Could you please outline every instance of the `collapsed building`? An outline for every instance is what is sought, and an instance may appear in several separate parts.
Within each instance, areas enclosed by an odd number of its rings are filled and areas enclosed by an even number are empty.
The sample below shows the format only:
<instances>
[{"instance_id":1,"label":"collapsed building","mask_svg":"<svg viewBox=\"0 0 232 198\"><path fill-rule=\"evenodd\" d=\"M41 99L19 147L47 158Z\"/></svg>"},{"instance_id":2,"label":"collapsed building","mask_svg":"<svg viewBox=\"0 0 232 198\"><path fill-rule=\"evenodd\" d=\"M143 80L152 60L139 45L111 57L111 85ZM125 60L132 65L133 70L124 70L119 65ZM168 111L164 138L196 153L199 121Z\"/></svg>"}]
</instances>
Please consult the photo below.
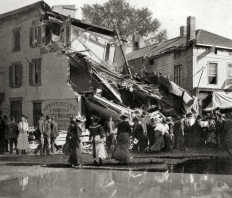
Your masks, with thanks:
<instances>
[{"instance_id":1,"label":"collapsed building","mask_svg":"<svg viewBox=\"0 0 232 198\"><path fill-rule=\"evenodd\" d=\"M53 11L45 2L41 1L36 3L2 15L0 15L1 41L2 57L0 61L1 65L0 78L2 84L9 81L9 86L2 86L0 91L4 96L1 102L1 112L10 116L15 116L18 121L22 112L29 117L28 121L30 126L35 126L41 113L48 115L54 116L62 129L67 129L70 117L79 113L86 116L95 115L105 119L110 115L115 119L118 119L118 114L123 111L130 114L137 108L149 111L159 110L167 115L176 115L185 114L194 110L195 99L184 89L178 86L167 77L155 72L150 73L143 77L132 76L130 72L130 67L125 58L125 48L119 37L117 30L112 30L72 18Z\"/></svg>"}]
</instances>

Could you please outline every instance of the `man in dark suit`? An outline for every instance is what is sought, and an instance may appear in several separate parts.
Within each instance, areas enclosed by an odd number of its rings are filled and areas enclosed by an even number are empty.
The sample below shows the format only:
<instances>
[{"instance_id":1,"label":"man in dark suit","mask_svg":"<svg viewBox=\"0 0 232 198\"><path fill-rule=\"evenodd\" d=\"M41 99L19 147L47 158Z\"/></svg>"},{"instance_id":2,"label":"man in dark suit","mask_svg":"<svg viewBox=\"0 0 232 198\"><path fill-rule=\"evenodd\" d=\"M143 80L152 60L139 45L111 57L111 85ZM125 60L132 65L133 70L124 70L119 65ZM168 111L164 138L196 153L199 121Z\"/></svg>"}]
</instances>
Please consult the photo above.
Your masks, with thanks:
<instances>
[{"instance_id":1,"label":"man in dark suit","mask_svg":"<svg viewBox=\"0 0 232 198\"><path fill-rule=\"evenodd\" d=\"M51 118L48 114L46 117L46 119L44 123L44 150L48 156L51 156L49 147L50 143L51 133Z\"/></svg>"},{"instance_id":2,"label":"man in dark suit","mask_svg":"<svg viewBox=\"0 0 232 198\"><path fill-rule=\"evenodd\" d=\"M20 154L18 152L17 145L18 133L19 135L18 127L17 123L15 121L15 117L11 117L11 122L8 123L7 128L7 136L10 142L10 154L14 153L13 152L13 144L15 144L16 152L16 154Z\"/></svg>"},{"instance_id":3,"label":"man in dark suit","mask_svg":"<svg viewBox=\"0 0 232 198\"><path fill-rule=\"evenodd\" d=\"M3 115L2 119L2 123L1 124L3 128L5 135L4 144L5 152L8 153L9 152L8 148L8 144L7 129L7 124L8 116L7 115Z\"/></svg>"},{"instance_id":4,"label":"man in dark suit","mask_svg":"<svg viewBox=\"0 0 232 198\"><path fill-rule=\"evenodd\" d=\"M51 139L50 137L51 141L51 152L54 153L56 147L56 150L59 150L59 148L55 143L55 139L56 141L57 136L59 136L58 124L59 123L55 122L55 118L53 116L51 119Z\"/></svg>"},{"instance_id":5,"label":"man in dark suit","mask_svg":"<svg viewBox=\"0 0 232 198\"><path fill-rule=\"evenodd\" d=\"M40 117L39 121L38 122L36 130L37 136L39 143L38 147L35 149L34 154L37 155L38 151L40 151L40 155L42 156L44 155L43 151L44 143L44 136L43 138L44 132L44 117L43 113Z\"/></svg>"}]
</instances>

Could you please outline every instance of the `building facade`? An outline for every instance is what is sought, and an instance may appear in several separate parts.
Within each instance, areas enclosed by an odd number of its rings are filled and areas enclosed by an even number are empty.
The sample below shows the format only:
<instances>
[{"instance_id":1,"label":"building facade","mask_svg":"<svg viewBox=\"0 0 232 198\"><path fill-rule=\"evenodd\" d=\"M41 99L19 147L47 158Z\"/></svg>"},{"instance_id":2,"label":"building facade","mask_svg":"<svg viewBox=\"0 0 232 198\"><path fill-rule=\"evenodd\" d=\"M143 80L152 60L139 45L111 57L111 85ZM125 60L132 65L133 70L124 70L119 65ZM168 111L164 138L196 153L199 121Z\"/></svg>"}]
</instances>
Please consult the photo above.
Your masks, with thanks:
<instances>
[{"instance_id":1,"label":"building facade","mask_svg":"<svg viewBox=\"0 0 232 198\"><path fill-rule=\"evenodd\" d=\"M127 55L130 65L134 66L134 71L139 75L144 75L144 71L150 73L154 72L161 73L168 76L170 80L174 81L178 85L186 89L198 98L199 109L199 113L208 106L212 99L213 92L222 92L229 97L231 92L232 74L232 67L231 63L232 59L232 40L212 33L204 30L196 30L196 22L195 17L187 17L187 26L180 26L180 36L163 42L163 43L135 50Z\"/></svg>"},{"instance_id":2,"label":"building facade","mask_svg":"<svg viewBox=\"0 0 232 198\"><path fill-rule=\"evenodd\" d=\"M19 121L22 113L29 117L28 118L29 126L35 126L42 112L47 115L53 115L59 123L61 129L66 129L69 123L69 117L76 114L80 108L76 97L71 89L70 90L67 84L67 70L69 63L66 57L57 57L51 54L41 54L41 45L46 42L46 30L44 24L40 20L41 16L48 10L50 10L49 6L42 1L5 14L0 15L0 29L1 27L0 42L1 55L0 64L0 78L1 88L0 92L5 94L5 96L1 104L1 113L10 116L15 116L17 121Z\"/></svg>"}]
</instances>

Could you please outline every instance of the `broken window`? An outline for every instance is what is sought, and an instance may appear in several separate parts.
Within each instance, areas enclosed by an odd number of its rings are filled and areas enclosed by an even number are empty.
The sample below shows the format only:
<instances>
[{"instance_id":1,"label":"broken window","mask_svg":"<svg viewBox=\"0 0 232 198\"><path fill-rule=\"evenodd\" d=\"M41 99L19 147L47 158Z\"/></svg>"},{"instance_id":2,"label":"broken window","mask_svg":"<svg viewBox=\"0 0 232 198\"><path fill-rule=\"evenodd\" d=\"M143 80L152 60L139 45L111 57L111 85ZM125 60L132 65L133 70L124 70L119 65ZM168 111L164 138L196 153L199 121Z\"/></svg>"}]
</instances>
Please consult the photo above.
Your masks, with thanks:
<instances>
[{"instance_id":1,"label":"broken window","mask_svg":"<svg viewBox=\"0 0 232 198\"><path fill-rule=\"evenodd\" d=\"M13 49L12 50L13 52L20 51L20 28L16 28L18 29L14 29L12 32L13 36Z\"/></svg>"},{"instance_id":2,"label":"broken window","mask_svg":"<svg viewBox=\"0 0 232 198\"><path fill-rule=\"evenodd\" d=\"M217 84L217 63L209 63L208 78L208 83L211 84Z\"/></svg>"},{"instance_id":3,"label":"broken window","mask_svg":"<svg viewBox=\"0 0 232 198\"><path fill-rule=\"evenodd\" d=\"M18 61L17 63L13 63L9 68L9 83L10 87L14 88L18 88L22 86L22 66Z\"/></svg>"},{"instance_id":4,"label":"broken window","mask_svg":"<svg viewBox=\"0 0 232 198\"><path fill-rule=\"evenodd\" d=\"M33 86L41 86L41 59L39 58L40 59L35 59L30 63L29 72L29 84Z\"/></svg>"},{"instance_id":5,"label":"broken window","mask_svg":"<svg viewBox=\"0 0 232 198\"><path fill-rule=\"evenodd\" d=\"M175 66L174 69L174 81L177 85L181 86L181 66L179 65L180 66Z\"/></svg>"},{"instance_id":6,"label":"broken window","mask_svg":"<svg viewBox=\"0 0 232 198\"><path fill-rule=\"evenodd\" d=\"M40 26L31 27L30 30L30 46L32 47L36 47L40 45L45 43L45 26L43 25L38 25Z\"/></svg>"}]
</instances>

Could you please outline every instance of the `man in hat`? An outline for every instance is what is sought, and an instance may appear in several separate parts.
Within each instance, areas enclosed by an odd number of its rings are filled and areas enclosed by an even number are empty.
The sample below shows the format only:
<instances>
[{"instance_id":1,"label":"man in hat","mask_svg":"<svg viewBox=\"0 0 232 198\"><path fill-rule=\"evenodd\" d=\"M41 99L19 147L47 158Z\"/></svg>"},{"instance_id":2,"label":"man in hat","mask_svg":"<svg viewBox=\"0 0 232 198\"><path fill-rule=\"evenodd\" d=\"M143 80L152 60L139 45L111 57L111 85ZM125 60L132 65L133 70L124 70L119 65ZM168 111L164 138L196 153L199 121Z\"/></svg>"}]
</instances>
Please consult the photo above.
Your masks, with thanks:
<instances>
[{"instance_id":1,"label":"man in hat","mask_svg":"<svg viewBox=\"0 0 232 198\"><path fill-rule=\"evenodd\" d=\"M54 153L55 151L55 147L57 151L59 148L55 143L56 138L60 135L59 134L58 124L59 123L55 122L55 118L53 117L51 117L51 152Z\"/></svg>"},{"instance_id":2,"label":"man in hat","mask_svg":"<svg viewBox=\"0 0 232 198\"><path fill-rule=\"evenodd\" d=\"M51 118L48 114L46 117L46 119L44 123L44 153L45 151L47 155L50 156L51 156L49 147L50 145L51 129Z\"/></svg>"},{"instance_id":3,"label":"man in hat","mask_svg":"<svg viewBox=\"0 0 232 198\"><path fill-rule=\"evenodd\" d=\"M40 118L37 124L36 130L37 136L39 143L38 147L35 149L34 154L37 155L38 151L40 151L40 155L42 156L44 155L43 151L44 143L44 136L43 138L44 132L44 115L43 113L40 117Z\"/></svg>"},{"instance_id":4,"label":"man in hat","mask_svg":"<svg viewBox=\"0 0 232 198\"><path fill-rule=\"evenodd\" d=\"M7 154L9 152L8 145L7 129L7 124L8 116L7 115L3 115L2 119L2 123L1 124L3 128L5 134L4 145L4 149Z\"/></svg>"},{"instance_id":5,"label":"man in hat","mask_svg":"<svg viewBox=\"0 0 232 198\"><path fill-rule=\"evenodd\" d=\"M10 142L10 154L14 153L13 152L13 144L15 144L16 152L17 155L18 153L17 144L18 134L19 136L18 126L16 122L15 121L15 117L11 117L11 122L8 123L7 128L7 135Z\"/></svg>"}]
</instances>

